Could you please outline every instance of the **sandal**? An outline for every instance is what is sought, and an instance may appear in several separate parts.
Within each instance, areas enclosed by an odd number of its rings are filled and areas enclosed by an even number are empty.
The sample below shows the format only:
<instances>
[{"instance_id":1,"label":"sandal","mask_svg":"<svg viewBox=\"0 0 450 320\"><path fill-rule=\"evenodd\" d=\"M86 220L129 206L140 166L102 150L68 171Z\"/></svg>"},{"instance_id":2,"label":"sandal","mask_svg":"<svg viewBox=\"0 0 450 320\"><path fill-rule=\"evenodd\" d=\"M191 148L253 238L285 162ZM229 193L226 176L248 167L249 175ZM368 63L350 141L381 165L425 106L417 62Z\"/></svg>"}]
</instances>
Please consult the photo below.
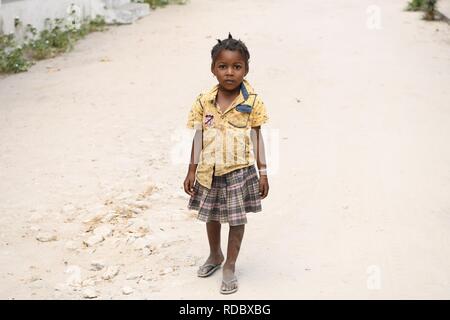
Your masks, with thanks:
<instances>
[{"instance_id":1,"label":"sandal","mask_svg":"<svg viewBox=\"0 0 450 320\"><path fill-rule=\"evenodd\" d=\"M201 266L200 266L197 272L198 277L207 277L211 275L217 270L220 268L221 264L205 264Z\"/></svg>"},{"instance_id":2,"label":"sandal","mask_svg":"<svg viewBox=\"0 0 450 320\"><path fill-rule=\"evenodd\" d=\"M238 289L238 284L236 276L233 276L235 277L228 281L222 280L222 285L220 289L220 293L223 294L230 294L236 292ZM233 283L236 283L236 286L232 289L228 290L224 289L224 286L228 286Z\"/></svg>"}]
</instances>

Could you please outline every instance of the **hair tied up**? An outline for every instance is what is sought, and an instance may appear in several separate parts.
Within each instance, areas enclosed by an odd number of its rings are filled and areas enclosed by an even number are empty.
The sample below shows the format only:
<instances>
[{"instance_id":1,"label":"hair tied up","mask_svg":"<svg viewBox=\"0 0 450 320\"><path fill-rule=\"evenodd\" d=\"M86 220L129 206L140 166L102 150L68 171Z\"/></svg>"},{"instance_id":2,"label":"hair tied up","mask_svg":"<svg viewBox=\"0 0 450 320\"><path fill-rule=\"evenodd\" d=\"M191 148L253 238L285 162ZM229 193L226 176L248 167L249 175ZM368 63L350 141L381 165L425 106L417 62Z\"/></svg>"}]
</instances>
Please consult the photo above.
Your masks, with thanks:
<instances>
[{"instance_id":1,"label":"hair tied up","mask_svg":"<svg viewBox=\"0 0 450 320\"><path fill-rule=\"evenodd\" d=\"M237 51L240 53L245 63L247 72L248 70L248 63L250 55L246 46L241 40L237 40L232 37L231 32L229 32L228 36L229 37L221 40L219 39L215 39L219 42L214 45L211 51L212 64L213 66L218 55L222 50Z\"/></svg>"}]
</instances>

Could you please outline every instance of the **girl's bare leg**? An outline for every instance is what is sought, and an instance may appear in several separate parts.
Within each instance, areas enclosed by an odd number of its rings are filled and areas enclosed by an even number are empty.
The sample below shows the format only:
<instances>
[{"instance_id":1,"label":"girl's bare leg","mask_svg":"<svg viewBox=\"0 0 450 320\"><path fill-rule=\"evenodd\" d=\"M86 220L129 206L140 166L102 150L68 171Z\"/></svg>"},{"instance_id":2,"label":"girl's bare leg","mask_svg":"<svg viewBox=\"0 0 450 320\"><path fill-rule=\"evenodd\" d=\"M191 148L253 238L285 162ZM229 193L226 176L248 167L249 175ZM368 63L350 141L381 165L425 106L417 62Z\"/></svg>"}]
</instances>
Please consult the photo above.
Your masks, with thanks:
<instances>
[{"instance_id":1,"label":"girl's bare leg","mask_svg":"<svg viewBox=\"0 0 450 320\"><path fill-rule=\"evenodd\" d=\"M210 254L204 265L207 264L219 264L223 262L224 258L221 248L221 242L220 244L221 236L221 224L215 221L211 221L206 223L206 227L210 249Z\"/></svg>"},{"instance_id":2,"label":"girl's bare leg","mask_svg":"<svg viewBox=\"0 0 450 320\"><path fill-rule=\"evenodd\" d=\"M227 257L225 264L223 266L223 277L222 290L228 291L232 290L237 287L237 281L232 281L235 277L235 264L240 250L245 228L245 224L241 225L235 226L230 226L229 236L228 240Z\"/></svg>"}]
</instances>

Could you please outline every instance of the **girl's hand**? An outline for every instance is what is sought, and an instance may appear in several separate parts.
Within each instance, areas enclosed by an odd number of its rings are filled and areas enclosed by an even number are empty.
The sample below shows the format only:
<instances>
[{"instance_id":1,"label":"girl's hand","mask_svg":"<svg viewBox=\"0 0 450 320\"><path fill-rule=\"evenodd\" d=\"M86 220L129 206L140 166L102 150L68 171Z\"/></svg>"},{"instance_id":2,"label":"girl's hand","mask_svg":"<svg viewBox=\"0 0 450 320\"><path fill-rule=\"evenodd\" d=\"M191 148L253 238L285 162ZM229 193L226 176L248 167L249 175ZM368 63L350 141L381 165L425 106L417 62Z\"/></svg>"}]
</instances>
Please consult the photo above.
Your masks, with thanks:
<instances>
[{"instance_id":1,"label":"girl's hand","mask_svg":"<svg viewBox=\"0 0 450 320\"><path fill-rule=\"evenodd\" d=\"M267 175L262 175L260 176L259 187L259 192L262 200L263 199L268 195L269 188L269 185Z\"/></svg>"},{"instance_id":2,"label":"girl's hand","mask_svg":"<svg viewBox=\"0 0 450 320\"><path fill-rule=\"evenodd\" d=\"M189 171L184 181L184 190L188 195L193 196L194 196L194 188L193 188L195 180L195 172L193 172Z\"/></svg>"}]
</instances>

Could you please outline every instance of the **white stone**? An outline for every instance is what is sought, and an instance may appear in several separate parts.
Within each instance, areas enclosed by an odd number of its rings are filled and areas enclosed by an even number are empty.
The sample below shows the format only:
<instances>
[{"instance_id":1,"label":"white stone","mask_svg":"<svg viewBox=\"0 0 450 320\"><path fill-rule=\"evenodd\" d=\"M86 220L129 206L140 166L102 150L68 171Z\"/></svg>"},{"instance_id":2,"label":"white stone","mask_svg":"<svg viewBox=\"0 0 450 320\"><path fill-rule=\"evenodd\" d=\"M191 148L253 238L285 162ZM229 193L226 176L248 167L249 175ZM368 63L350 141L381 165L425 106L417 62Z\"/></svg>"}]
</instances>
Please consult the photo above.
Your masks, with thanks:
<instances>
[{"instance_id":1,"label":"white stone","mask_svg":"<svg viewBox=\"0 0 450 320\"><path fill-rule=\"evenodd\" d=\"M134 241L133 246L134 248L140 250L138 249L150 248L152 244L153 240L154 241L152 236L144 236L146 237L138 238L138 239Z\"/></svg>"},{"instance_id":2,"label":"white stone","mask_svg":"<svg viewBox=\"0 0 450 320\"><path fill-rule=\"evenodd\" d=\"M135 233L146 234L151 232L151 230L148 222L142 219L139 218L129 219L128 231Z\"/></svg>"},{"instance_id":3,"label":"white stone","mask_svg":"<svg viewBox=\"0 0 450 320\"><path fill-rule=\"evenodd\" d=\"M98 294L95 288L89 287L90 288L85 288L82 293L83 297L85 298L92 299L98 297Z\"/></svg>"},{"instance_id":4,"label":"white stone","mask_svg":"<svg viewBox=\"0 0 450 320\"><path fill-rule=\"evenodd\" d=\"M133 235L132 235L128 237L126 241L126 244L130 245L131 244L135 242L138 237L137 237Z\"/></svg>"},{"instance_id":5,"label":"white stone","mask_svg":"<svg viewBox=\"0 0 450 320\"><path fill-rule=\"evenodd\" d=\"M170 242L164 242L161 244L161 248L166 248L170 247L172 243Z\"/></svg>"},{"instance_id":6,"label":"white stone","mask_svg":"<svg viewBox=\"0 0 450 320\"><path fill-rule=\"evenodd\" d=\"M53 233L47 232L40 232L36 237L37 240L43 242L48 242L57 240L57 235Z\"/></svg>"},{"instance_id":7,"label":"white stone","mask_svg":"<svg viewBox=\"0 0 450 320\"><path fill-rule=\"evenodd\" d=\"M65 273L69 274L69 276L66 280L66 285L74 287L78 287L81 286L81 269L79 266L75 265L71 265L66 268Z\"/></svg>"},{"instance_id":8,"label":"white stone","mask_svg":"<svg viewBox=\"0 0 450 320\"><path fill-rule=\"evenodd\" d=\"M144 276L143 279L148 282L154 281L156 278L154 274L148 274Z\"/></svg>"},{"instance_id":9,"label":"white stone","mask_svg":"<svg viewBox=\"0 0 450 320\"><path fill-rule=\"evenodd\" d=\"M33 223L41 221L43 219L43 215L38 213L35 213L31 214L28 220L28 222L32 222Z\"/></svg>"},{"instance_id":10,"label":"white stone","mask_svg":"<svg viewBox=\"0 0 450 320\"><path fill-rule=\"evenodd\" d=\"M106 223L110 222L119 215L114 213L115 212L112 212L108 213L103 217L101 221L104 223Z\"/></svg>"},{"instance_id":11,"label":"white stone","mask_svg":"<svg viewBox=\"0 0 450 320\"><path fill-rule=\"evenodd\" d=\"M102 270L105 266L105 265L106 264L101 261L96 260L91 262L91 266L90 270L94 271L98 271Z\"/></svg>"},{"instance_id":12,"label":"white stone","mask_svg":"<svg viewBox=\"0 0 450 320\"><path fill-rule=\"evenodd\" d=\"M76 243L77 242L72 241L68 241L67 243L66 241L65 248L68 250L76 250L78 247Z\"/></svg>"},{"instance_id":13,"label":"white stone","mask_svg":"<svg viewBox=\"0 0 450 320\"><path fill-rule=\"evenodd\" d=\"M70 204L66 205L64 205L61 211L64 215L71 214L75 211L76 211L76 207Z\"/></svg>"},{"instance_id":14,"label":"white stone","mask_svg":"<svg viewBox=\"0 0 450 320\"><path fill-rule=\"evenodd\" d=\"M155 201L160 200L162 199L162 195L159 193L154 193L152 194L151 194L149 198L151 201Z\"/></svg>"},{"instance_id":15,"label":"white stone","mask_svg":"<svg viewBox=\"0 0 450 320\"><path fill-rule=\"evenodd\" d=\"M95 285L98 280L97 280L95 276L92 276L82 281L81 285L83 286L81 287L91 287Z\"/></svg>"},{"instance_id":16,"label":"white stone","mask_svg":"<svg viewBox=\"0 0 450 320\"><path fill-rule=\"evenodd\" d=\"M105 226L101 226L94 229L94 232L93 230L94 235L103 237L104 239L112 234L112 230L111 230L110 226L104 225Z\"/></svg>"},{"instance_id":17,"label":"white stone","mask_svg":"<svg viewBox=\"0 0 450 320\"><path fill-rule=\"evenodd\" d=\"M125 200L133 197L133 194L131 192L127 191L120 193L118 197L116 197L120 200Z\"/></svg>"},{"instance_id":18,"label":"white stone","mask_svg":"<svg viewBox=\"0 0 450 320\"><path fill-rule=\"evenodd\" d=\"M91 211L83 216L82 218L82 222L85 224L91 224L100 222L102 219L106 214L105 212L99 211L101 212L95 211ZM99 208L98 208L97 210L103 210Z\"/></svg>"},{"instance_id":19,"label":"white stone","mask_svg":"<svg viewBox=\"0 0 450 320\"><path fill-rule=\"evenodd\" d=\"M31 282L29 283L33 282L38 281L43 279L41 277L37 275L35 275L31 276L28 280L28 282ZM34 269L36 268L31 268Z\"/></svg>"},{"instance_id":20,"label":"white stone","mask_svg":"<svg viewBox=\"0 0 450 320\"><path fill-rule=\"evenodd\" d=\"M109 280L113 278L119 273L120 267L118 266L108 266L104 274L102 275L102 279L107 280Z\"/></svg>"},{"instance_id":21,"label":"white stone","mask_svg":"<svg viewBox=\"0 0 450 320\"><path fill-rule=\"evenodd\" d=\"M126 286L122 288L122 292L124 295L128 295L133 293L134 291L134 289L128 286Z\"/></svg>"},{"instance_id":22,"label":"white stone","mask_svg":"<svg viewBox=\"0 0 450 320\"><path fill-rule=\"evenodd\" d=\"M127 280L136 280L141 278L142 276L142 274L135 272L136 273L131 273L127 274L126 279Z\"/></svg>"},{"instance_id":23,"label":"white stone","mask_svg":"<svg viewBox=\"0 0 450 320\"><path fill-rule=\"evenodd\" d=\"M170 273L174 271L172 267L168 267L160 271L160 275L164 275Z\"/></svg>"},{"instance_id":24,"label":"white stone","mask_svg":"<svg viewBox=\"0 0 450 320\"><path fill-rule=\"evenodd\" d=\"M55 285L54 290L57 291L67 291L69 289L67 285L63 283L59 283Z\"/></svg>"},{"instance_id":25,"label":"white stone","mask_svg":"<svg viewBox=\"0 0 450 320\"><path fill-rule=\"evenodd\" d=\"M103 236L95 235L90 237L86 240L82 242L86 245L86 246L91 247L103 241L104 239L104 237Z\"/></svg>"},{"instance_id":26,"label":"white stone","mask_svg":"<svg viewBox=\"0 0 450 320\"><path fill-rule=\"evenodd\" d=\"M33 281L29 284L29 288L34 289L41 289L43 286L44 285L44 281L42 279L38 279L38 280Z\"/></svg>"},{"instance_id":27,"label":"white stone","mask_svg":"<svg viewBox=\"0 0 450 320\"><path fill-rule=\"evenodd\" d=\"M130 212L136 214L134 215L138 215L142 214L143 210L140 208L135 207L131 206L127 206L123 208L125 213Z\"/></svg>"},{"instance_id":28,"label":"white stone","mask_svg":"<svg viewBox=\"0 0 450 320\"><path fill-rule=\"evenodd\" d=\"M148 202L146 201L141 200L137 200L135 201L127 201L126 204L127 206L137 208L144 210L148 209L150 206Z\"/></svg>"},{"instance_id":29,"label":"white stone","mask_svg":"<svg viewBox=\"0 0 450 320\"><path fill-rule=\"evenodd\" d=\"M34 225L30 227L30 231L37 232L41 230L39 226Z\"/></svg>"}]
</instances>

